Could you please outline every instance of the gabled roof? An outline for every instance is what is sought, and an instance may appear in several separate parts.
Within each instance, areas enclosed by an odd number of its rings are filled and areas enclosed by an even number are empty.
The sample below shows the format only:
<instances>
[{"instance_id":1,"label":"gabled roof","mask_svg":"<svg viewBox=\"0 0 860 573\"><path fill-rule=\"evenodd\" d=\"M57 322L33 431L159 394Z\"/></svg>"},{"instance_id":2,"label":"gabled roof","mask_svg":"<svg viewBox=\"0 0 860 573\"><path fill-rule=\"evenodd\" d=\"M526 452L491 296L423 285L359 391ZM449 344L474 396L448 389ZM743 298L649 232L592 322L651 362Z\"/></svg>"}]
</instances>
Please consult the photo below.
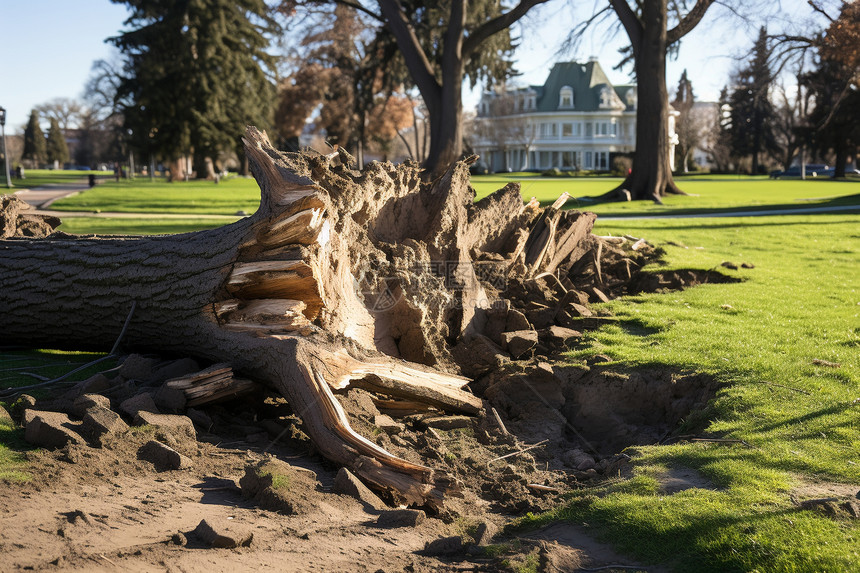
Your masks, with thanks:
<instances>
[{"instance_id":1,"label":"gabled roof","mask_svg":"<svg viewBox=\"0 0 860 573\"><path fill-rule=\"evenodd\" d=\"M608 89L613 96L619 96L597 61L590 61L586 63L570 62L561 62L554 64L544 85L531 87L537 91L537 111L549 112L559 110L559 95L562 87L569 86L573 88L574 94L574 109L578 111L600 111L601 95L604 89ZM631 109L623 97L619 97L618 103L627 109Z\"/></svg>"}]
</instances>

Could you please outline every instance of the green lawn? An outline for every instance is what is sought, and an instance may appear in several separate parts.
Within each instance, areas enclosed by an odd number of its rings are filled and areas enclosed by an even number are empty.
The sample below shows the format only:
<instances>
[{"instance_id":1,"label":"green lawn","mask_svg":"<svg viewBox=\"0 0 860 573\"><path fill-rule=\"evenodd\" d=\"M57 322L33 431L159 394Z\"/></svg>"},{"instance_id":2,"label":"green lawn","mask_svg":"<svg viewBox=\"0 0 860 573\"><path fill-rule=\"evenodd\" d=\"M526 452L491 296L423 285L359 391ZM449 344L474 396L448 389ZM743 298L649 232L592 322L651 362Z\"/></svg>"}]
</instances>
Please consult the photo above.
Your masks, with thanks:
<instances>
[{"instance_id":1,"label":"green lawn","mask_svg":"<svg viewBox=\"0 0 860 573\"><path fill-rule=\"evenodd\" d=\"M11 349L0 352L0 389L18 388L40 384L45 378L50 379L62 376L104 355L96 353L48 350ZM0 420L0 481L18 482L27 481L30 477L26 470L26 451L34 449L23 440L23 429L15 427ZM88 367L70 376L60 383L62 388L78 381L85 380L97 373L115 366L115 360L108 360ZM0 406L8 408L14 404L16 398L0 398ZM44 394L39 388L27 390L27 393L37 398Z\"/></svg>"},{"instance_id":2,"label":"green lawn","mask_svg":"<svg viewBox=\"0 0 860 573\"><path fill-rule=\"evenodd\" d=\"M566 358L577 362L597 353L608 354L619 371L655 367L711 374L726 385L706 412L706 434L745 440L752 449L735 444L705 443L641 447L626 452L633 456L634 478L576 491L570 501L549 514L524 519L523 528L559 519L587 525L589 531L646 563L670 563L677 571L860 571L857 522L796 508L790 498L793 488L804 482L821 481L860 485L860 258L860 215L836 214L617 221L597 221L596 234L637 235L666 248L669 267L710 269L725 261L753 263L756 268L734 272L745 279L742 283L703 285L680 293L640 295L606 304L619 321L587 335L583 346ZM663 207L646 202L598 205L592 209L604 215L658 214L783 206L860 205L858 182L783 181L725 176L699 176L680 183L693 196L669 198ZM252 180L231 180L216 187L213 183L106 185L75 197L105 211L160 200L146 207L184 213L253 212L259 192ZM69 218L61 229L71 232L129 233L176 232L224 224L224 220L196 220ZM602 194L615 183L610 178L551 179L524 176L524 195L550 202L565 189L577 196ZM656 476L668 467L695 468L718 489L692 489L671 495L660 494ZM506 176L475 177L473 185L484 195L512 179ZM0 458L0 479L16 449L0 427ZM814 359L840 364L837 368L814 364Z\"/></svg>"},{"instance_id":3,"label":"green lawn","mask_svg":"<svg viewBox=\"0 0 860 573\"><path fill-rule=\"evenodd\" d=\"M790 208L841 205L860 205L860 181L800 180L770 180L764 177L711 176L679 177L679 185L692 196L667 197L664 205L642 202L596 204L588 198L597 197L621 183L622 179L603 176L545 178L534 174L515 174L475 176L472 182L480 198L513 181L521 182L524 199L535 196L544 204L550 204L565 190L574 198L567 203L567 207L591 210L599 214L621 216L728 212L753 208ZM170 183L160 180L150 183L148 179L138 177L135 181L103 182L95 188L53 203L52 208L59 210L113 212L219 214L231 215L241 210L251 214L258 208L260 192L255 180L238 177L224 180L219 184L197 181Z\"/></svg>"},{"instance_id":4,"label":"green lawn","mask_svg":"<svg viewBox=\"0 0 860 573\"><path fill-rule=\"evenodd\" d=\"M709 373L727 385L710 406L707 434L744 440L754 447L716 443L639 447L629 452L633 457L635 478L577 492L568 504L549 514L525 520L531 526L560 518L587 525L591 531L647 563L671 563L677 571L860 571L860 539L856 522L795 508L790 499L792 488L811 480L860 485L860 260L860 217L853 215L816 215L614 222L597 225L597 234L633 234L666 247L670 267L712 268L727 260L754 263L755 269L742 271L743 283L700 286L683 292L630 297L607 304L620 323L589 333L584 346L569 356L573 362L597 353L610 355L617 370L656 367ZM692 489L672 495L660 494L655 476L670 467L694 468L720 489ZM839 364L838 369L813 363L816 359Z\"/></svg>"},{"instance_id":5,"label":"green lawn","mask_svg":"<svg viewBox=\"0 0 860 573\"><path fill-rule=\"evenodd\" d=\"M133 181L109 181L70 197L54 202L51 209L73 211L200 214L233 215L241 210L251 215L259 207L260 191L254 179L238 177L222 179L220 183L196 181L169 183L158 179L153 182L139 177Z\"/></svg>"},{"instance_id":6,"label":"green lawn","mask_svg":"<svg viewBox=\"0 0 860 573\"><path fill-rule=\"evenodd\" d=\"M156 218L119 218L97 217L65 217L58 230L74 234L129 235L171 234L190 232L222 226L236 220L225 218L168 219Z\"/></svg>"},{"instance_id":7,"label":"green lawn","mask_svg":"<svg viewBox=\"0 0 860 573\"><path fill-rule=\"evenodd\" d=\"M734 210L812 207L848 204L860 206L860 180L837 181L827 180L772 180L765 177L742 177L727 175L678 177L676 182L689 196L668 196L662 205L641 201L618 203L594 204L589 198L597 197L619 185L623 179L604 177L570 177L548 178L523 174L477 176L472 178L472 184L480 199L512 181L520 182L524 199L534 196L543 204L550 204L566 191L574 198L567 202L567 207L593 211L603 215L623 216L707 213L725 213Z\"/></svg>"},{"instance_id":8,"label":"green lawn","mask_svg":"<svg viewBox=\"0 0 860 573\"><path fill-rule=\"evenodd\" d=\"M14 171L12 171L12 185L16 188L30 188L47 185L70 183L85 183L89 174L95 174L100 178L112 176L111 172L71 170L43 170L27 169L24 174L26 179L20 180L14 178ZM0 192L5 192L6 178L2 171L2 166L0 166Z\"/></svg>"}]
</instances>

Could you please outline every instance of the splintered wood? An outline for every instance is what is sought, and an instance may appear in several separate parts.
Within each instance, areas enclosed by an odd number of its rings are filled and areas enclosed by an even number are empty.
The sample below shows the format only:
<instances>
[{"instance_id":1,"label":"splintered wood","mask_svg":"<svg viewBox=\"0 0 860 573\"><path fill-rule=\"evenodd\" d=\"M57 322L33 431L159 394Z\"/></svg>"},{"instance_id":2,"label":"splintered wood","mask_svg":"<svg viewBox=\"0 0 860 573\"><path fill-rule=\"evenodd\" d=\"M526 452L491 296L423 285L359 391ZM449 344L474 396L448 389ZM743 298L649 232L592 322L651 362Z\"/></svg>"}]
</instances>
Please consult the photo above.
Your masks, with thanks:
<instances>
[{"instance_id":1,"label":"splintered wood","mask_svg":"<svg viewBox=\"0 0 860 573\"><path fill-rule=\"evenodd\" d=\"M232 369L229 364L217 364L194 374L172 379L165 382L167 387L184 391L188 407L193 407L247 394L258 388L258 384L250 380L235 378Z\"/></svg>"}]
</instances>

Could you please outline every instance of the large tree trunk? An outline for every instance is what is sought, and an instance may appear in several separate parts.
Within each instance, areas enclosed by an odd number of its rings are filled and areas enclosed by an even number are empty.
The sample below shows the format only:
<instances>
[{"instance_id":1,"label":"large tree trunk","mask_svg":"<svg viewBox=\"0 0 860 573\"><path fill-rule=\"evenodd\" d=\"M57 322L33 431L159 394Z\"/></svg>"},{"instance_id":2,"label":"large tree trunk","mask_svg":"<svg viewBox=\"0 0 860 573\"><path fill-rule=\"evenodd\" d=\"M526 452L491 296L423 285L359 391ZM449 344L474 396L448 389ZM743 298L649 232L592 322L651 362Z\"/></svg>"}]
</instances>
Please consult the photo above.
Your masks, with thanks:
<instances>
[{"instance_id":1,"label":"large tree trunk","mask_svg":"<svg viewBox=\"0 0 860 573\"><path fill-rule=\"evenodd\" d=\"M462 100L461 95L463 78L462 63L453 70L445 69L446 74L437 105L428 106L431 133L429 150L424 165L429 174L437 176L450 164L462 158Z\"/></svg>"},{"instance_id":2,"label":"large tree trunk","mask_svg":"<svg viewBox=\"0 0 860 573\"><path fill-rule=\"evenodd\" d=\"M475 414L483 403L462 388L470 381L457 375L449 345L483 331L490 295L476 273L472 260L486 260L496 271L526 278L568 269L584 254L595 215L559 210L566 196L541 213L535 201L524 206L517 185L510 185L476 204L469 183L467 163L458 163L432 184L422 183L418 167L373 163L361 174L347 168L351 159L343 150L327 156L277 153L263 133L249 127L245 149L262 194L260 209L252 216L218 229L173 236L80 238L59 234L43 240L0 240L0 315L4 319L0 342L47 347L110 349L131 307L135 307L124 340L132 347L187 354L230 364L234 369L274 386L288 399L319 451L402 503L437 506L458 487L443 473L397 458L355 433L333 392L354 385L454 412Z\"/></svg>"},{"instance_id":3,"label":"large tree trunk","mask_svg":"<svg viewBox=\"0 0 860 573\"><path fill-rule=\"evenodd\" d=\"M671 168L668 130L669 108L666 80L667 24L667 6L665 1L652 1L642 3L640 44L635 47L635 65L638 89L636 136L636 149L633 159L632 171L620 186L606 195L606 199L652 200L659 203L663 197L669 194L684 194L675 184Z\"/></svg>"}]
</instances>

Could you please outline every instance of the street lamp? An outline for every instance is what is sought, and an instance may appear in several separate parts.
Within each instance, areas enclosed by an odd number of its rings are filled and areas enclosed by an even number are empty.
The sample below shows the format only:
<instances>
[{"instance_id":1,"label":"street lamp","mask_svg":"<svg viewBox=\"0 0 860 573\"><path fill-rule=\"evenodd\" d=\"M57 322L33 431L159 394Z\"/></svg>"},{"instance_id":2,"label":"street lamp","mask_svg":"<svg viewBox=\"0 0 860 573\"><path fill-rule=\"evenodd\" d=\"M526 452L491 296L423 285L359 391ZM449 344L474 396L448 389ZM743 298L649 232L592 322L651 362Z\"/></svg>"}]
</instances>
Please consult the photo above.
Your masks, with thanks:
<instances>
[{"instance_id":1,"label":"street lamp","mask_svg":"<svg viewBox=\"0 0 860 573\"><path fill-rule=\"evenodd\" d=\"M6 109L0 106L0 137L2 137L3 152L5 173L7 188L11 189L13 186L11 182L5 134Z\"/></svg>"}]
</instances>

